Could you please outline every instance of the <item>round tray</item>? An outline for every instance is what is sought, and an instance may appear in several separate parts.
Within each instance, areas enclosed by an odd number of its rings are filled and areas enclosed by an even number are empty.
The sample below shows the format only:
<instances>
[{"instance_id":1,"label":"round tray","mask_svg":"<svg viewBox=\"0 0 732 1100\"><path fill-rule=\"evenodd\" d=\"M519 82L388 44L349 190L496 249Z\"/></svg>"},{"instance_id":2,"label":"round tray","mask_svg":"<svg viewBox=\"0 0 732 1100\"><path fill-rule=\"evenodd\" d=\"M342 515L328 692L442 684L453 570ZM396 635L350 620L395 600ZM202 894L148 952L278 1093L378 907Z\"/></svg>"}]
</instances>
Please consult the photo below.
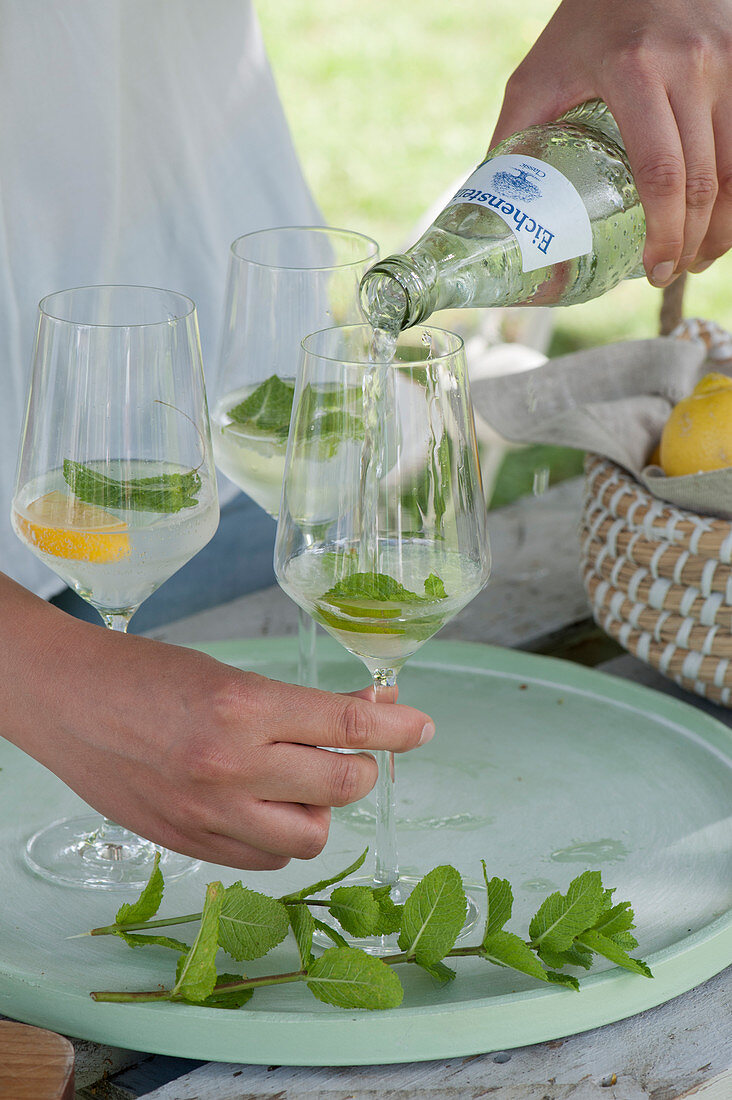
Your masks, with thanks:
<instances>
[{"instance_id":1,"label":"round tray","mask_svg":"<svg viewBox=\"0 0 732 1100\"><path fill-rule=\"evenodd\" d=\"M249 1005L234 1013L172 1004L101 1004L89 999L91 989L148 989L170 982L173 956L161 947L133 951L111 938L67 938L110 920L126 895L51 886L25 870L20 853L27 837L45 823L84 808L79 799L42 767L7 744L0 749L0 1012L23 1021L113 1045L198 1059L293 1065L364 1065L444 1058L519 1046L572 1034L623 1018L670 999L725 968L732 954L732 736L725 726L689 705L628 682L569 663L486 646L436 641L425 646L400 675L402 701L417 704L434 716L439 734L428 746L397 760L401 862L405 869L425 871L442 862L454 863L467 880L480 881L482 857L490 874L510 878L517 899L508 929L522 933L543 898L588 867L602 870L604 883L635 907L639 956L648 961L656 977L652 981L603 963L581 978L581 993L538 984L473 958L457 959L458 978L445 988L412 966L399 968L406 994L401 1008L386 1012L342 1011L317 1002L302 985L259 989ZM335 813L328 847L315 862L294 862L276 873L250 873L205 865L191 877L169 884L159 915L197 911L207 882L220 878L226 884L239 879L267 893L280 894L342 868L371 841L372 807L368 801ZM295 645L280 639L200 645L221 660L283 679L294 679ZM319 651L322 686L346 691L365 685L364 668L327 639L320 639ZM246 968L251 976L295 968L295 947L287 943ZM222 957L222 970L236 966Z\"/></svg>"}]
</instances>

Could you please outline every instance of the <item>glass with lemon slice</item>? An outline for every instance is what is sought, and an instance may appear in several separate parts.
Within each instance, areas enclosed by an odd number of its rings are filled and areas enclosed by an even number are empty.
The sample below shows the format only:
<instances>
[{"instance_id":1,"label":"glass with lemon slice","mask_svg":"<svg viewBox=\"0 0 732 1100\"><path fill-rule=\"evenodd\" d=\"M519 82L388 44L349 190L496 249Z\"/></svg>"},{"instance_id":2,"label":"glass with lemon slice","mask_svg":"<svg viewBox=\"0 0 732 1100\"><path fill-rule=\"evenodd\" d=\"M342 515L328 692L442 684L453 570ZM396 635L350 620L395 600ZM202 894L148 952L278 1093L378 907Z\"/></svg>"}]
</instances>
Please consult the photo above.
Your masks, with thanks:
<instances>
[{"instance_id":1,"label":"glass with lemon slice","mask_svg":"<svg viewBox=\"0 0 732 1100\"><path fill-rule=\"evenodd\" d=\"M50 295L41 302L32 376L11 519L17 537L70 587L97 609L107 627L124 632L138 606L209 541L217 528L219 512L195 308L183 295L147 287L105 286L80 288ZM102 888L145 884L158 851L166 878L179 876L198 864L187 857L164 850L91 812L83 817L51 824L29 839L26 860L37 874L61 883Z\"/></svg>"}]
</instances>

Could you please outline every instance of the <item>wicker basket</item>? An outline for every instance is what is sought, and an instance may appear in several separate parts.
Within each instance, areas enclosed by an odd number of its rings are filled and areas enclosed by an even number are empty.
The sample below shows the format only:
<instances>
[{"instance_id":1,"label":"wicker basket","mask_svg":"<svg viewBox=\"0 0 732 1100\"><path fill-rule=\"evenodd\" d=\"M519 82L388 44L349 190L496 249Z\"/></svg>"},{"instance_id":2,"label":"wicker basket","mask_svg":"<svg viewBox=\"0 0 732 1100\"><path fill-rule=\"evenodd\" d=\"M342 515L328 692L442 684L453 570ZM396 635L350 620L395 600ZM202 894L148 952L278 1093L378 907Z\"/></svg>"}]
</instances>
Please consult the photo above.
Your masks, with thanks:
<instances>
[{"instance_id":1,"label":"wicker basket","mask_svg":"<svg viewBox=\"0 0 732 1100\"><path fill-rule=\"evenodd\" d=\"M581 552L583 579L597 623L630 652L685 688L725 706L732 706L732 522L694 514L657 500L628 473L607 459L588 454L586 462L586 486L582 517Z\"/></svg>"}]
</instances>

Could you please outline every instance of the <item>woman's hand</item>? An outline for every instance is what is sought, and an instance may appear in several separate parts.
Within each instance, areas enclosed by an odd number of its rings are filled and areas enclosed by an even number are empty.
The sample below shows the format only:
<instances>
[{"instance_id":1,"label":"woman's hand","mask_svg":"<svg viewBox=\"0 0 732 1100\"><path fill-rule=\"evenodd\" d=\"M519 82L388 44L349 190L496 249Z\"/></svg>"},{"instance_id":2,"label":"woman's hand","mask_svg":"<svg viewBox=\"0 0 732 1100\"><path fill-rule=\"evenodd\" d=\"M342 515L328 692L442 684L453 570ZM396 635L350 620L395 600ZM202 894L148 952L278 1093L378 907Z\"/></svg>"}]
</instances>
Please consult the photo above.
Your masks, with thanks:
<instances>
[{"instance_id":1,"label":"woman's hand","mask_svg":"<svg viewBox=\"0 0 732 1100\"><path fill-rule=\"evenodd\" d=\"M47 767L101 813L156 843L204 860L247 869L276 869L293 857L312 858L321 851L327 839L331 806L341 806L366 796L377 779L377 767L370 750L406 751L431 738L435 728L425 714L406 706L374 704L368 691L350 697L293 686L234 669L198 652L112 631L75 620L0 575L4 625L0 637L0 695L4 735ZM356 749L356 754L333 753L320 746Z\"/></svg>"},{"instance_id":2,"label":"woman's hand","mask_svg":"<svg viewBox=\"0 0 732 1100\"><path fill-rule=\"evenodd\" d=\"M665 286L683 270L702 271L731 247L732 236L732 0L563 0L538 41L510 78L492 144L529 125L550 120L583 101L598 97L605 100L619 125L646 217L647 229L644 263L648 277L655 286Z\"/></svg>"}]
</instances>

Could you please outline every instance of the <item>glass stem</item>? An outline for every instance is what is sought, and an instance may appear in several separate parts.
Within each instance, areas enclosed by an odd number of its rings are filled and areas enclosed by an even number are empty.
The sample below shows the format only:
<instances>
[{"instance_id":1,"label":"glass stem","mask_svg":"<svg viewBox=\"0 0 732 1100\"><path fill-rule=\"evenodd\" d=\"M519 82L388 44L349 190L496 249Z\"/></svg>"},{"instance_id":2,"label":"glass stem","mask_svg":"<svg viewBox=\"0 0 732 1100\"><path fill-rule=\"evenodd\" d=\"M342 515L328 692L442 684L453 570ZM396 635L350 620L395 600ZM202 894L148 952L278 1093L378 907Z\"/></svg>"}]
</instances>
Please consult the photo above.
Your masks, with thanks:
<instances>
[{"instance_id":1,"label":"glass stem","mask_svg":"<svg viewBox=\"0 0 732 1100\"><path fill-rule=\"evenodd\" d=\"M399 876L396 833L395 780L394 753L386 751L380 751L375 754L379 769L376 791L376 821L374 878L376 885L393 885L398 882ZM393 689L396 684L396 674L393 669L378 669L373 672L374 694L374 702L393 703L394 699Z\"/></svg>"},{"instance_id":2,"label":"glass stem","mask_svg":"<svg viewBox=\"0 0 732 1100\"><path fill-rule=\"evenodd\" d=\"M99 827L89 839L100 858L108 859L113 862L120 861L125 858L125 848L132 836L128 830L103 816ZM123 612L111 612L99 611L106 627L115 631L126 633L134 610Z\"/></svg>"},{"instance_id":3,"label":"glass stem","mask_svg":"<svg viewBox=\"0 0 732 1100\"><path fill-rule=\"evenodd\" d=\"M298 683L303 686L318 688L318 676L316 652L317 628L315 622L305 610L299 607L298 614Z\"/></svg>"}]
</instances>

